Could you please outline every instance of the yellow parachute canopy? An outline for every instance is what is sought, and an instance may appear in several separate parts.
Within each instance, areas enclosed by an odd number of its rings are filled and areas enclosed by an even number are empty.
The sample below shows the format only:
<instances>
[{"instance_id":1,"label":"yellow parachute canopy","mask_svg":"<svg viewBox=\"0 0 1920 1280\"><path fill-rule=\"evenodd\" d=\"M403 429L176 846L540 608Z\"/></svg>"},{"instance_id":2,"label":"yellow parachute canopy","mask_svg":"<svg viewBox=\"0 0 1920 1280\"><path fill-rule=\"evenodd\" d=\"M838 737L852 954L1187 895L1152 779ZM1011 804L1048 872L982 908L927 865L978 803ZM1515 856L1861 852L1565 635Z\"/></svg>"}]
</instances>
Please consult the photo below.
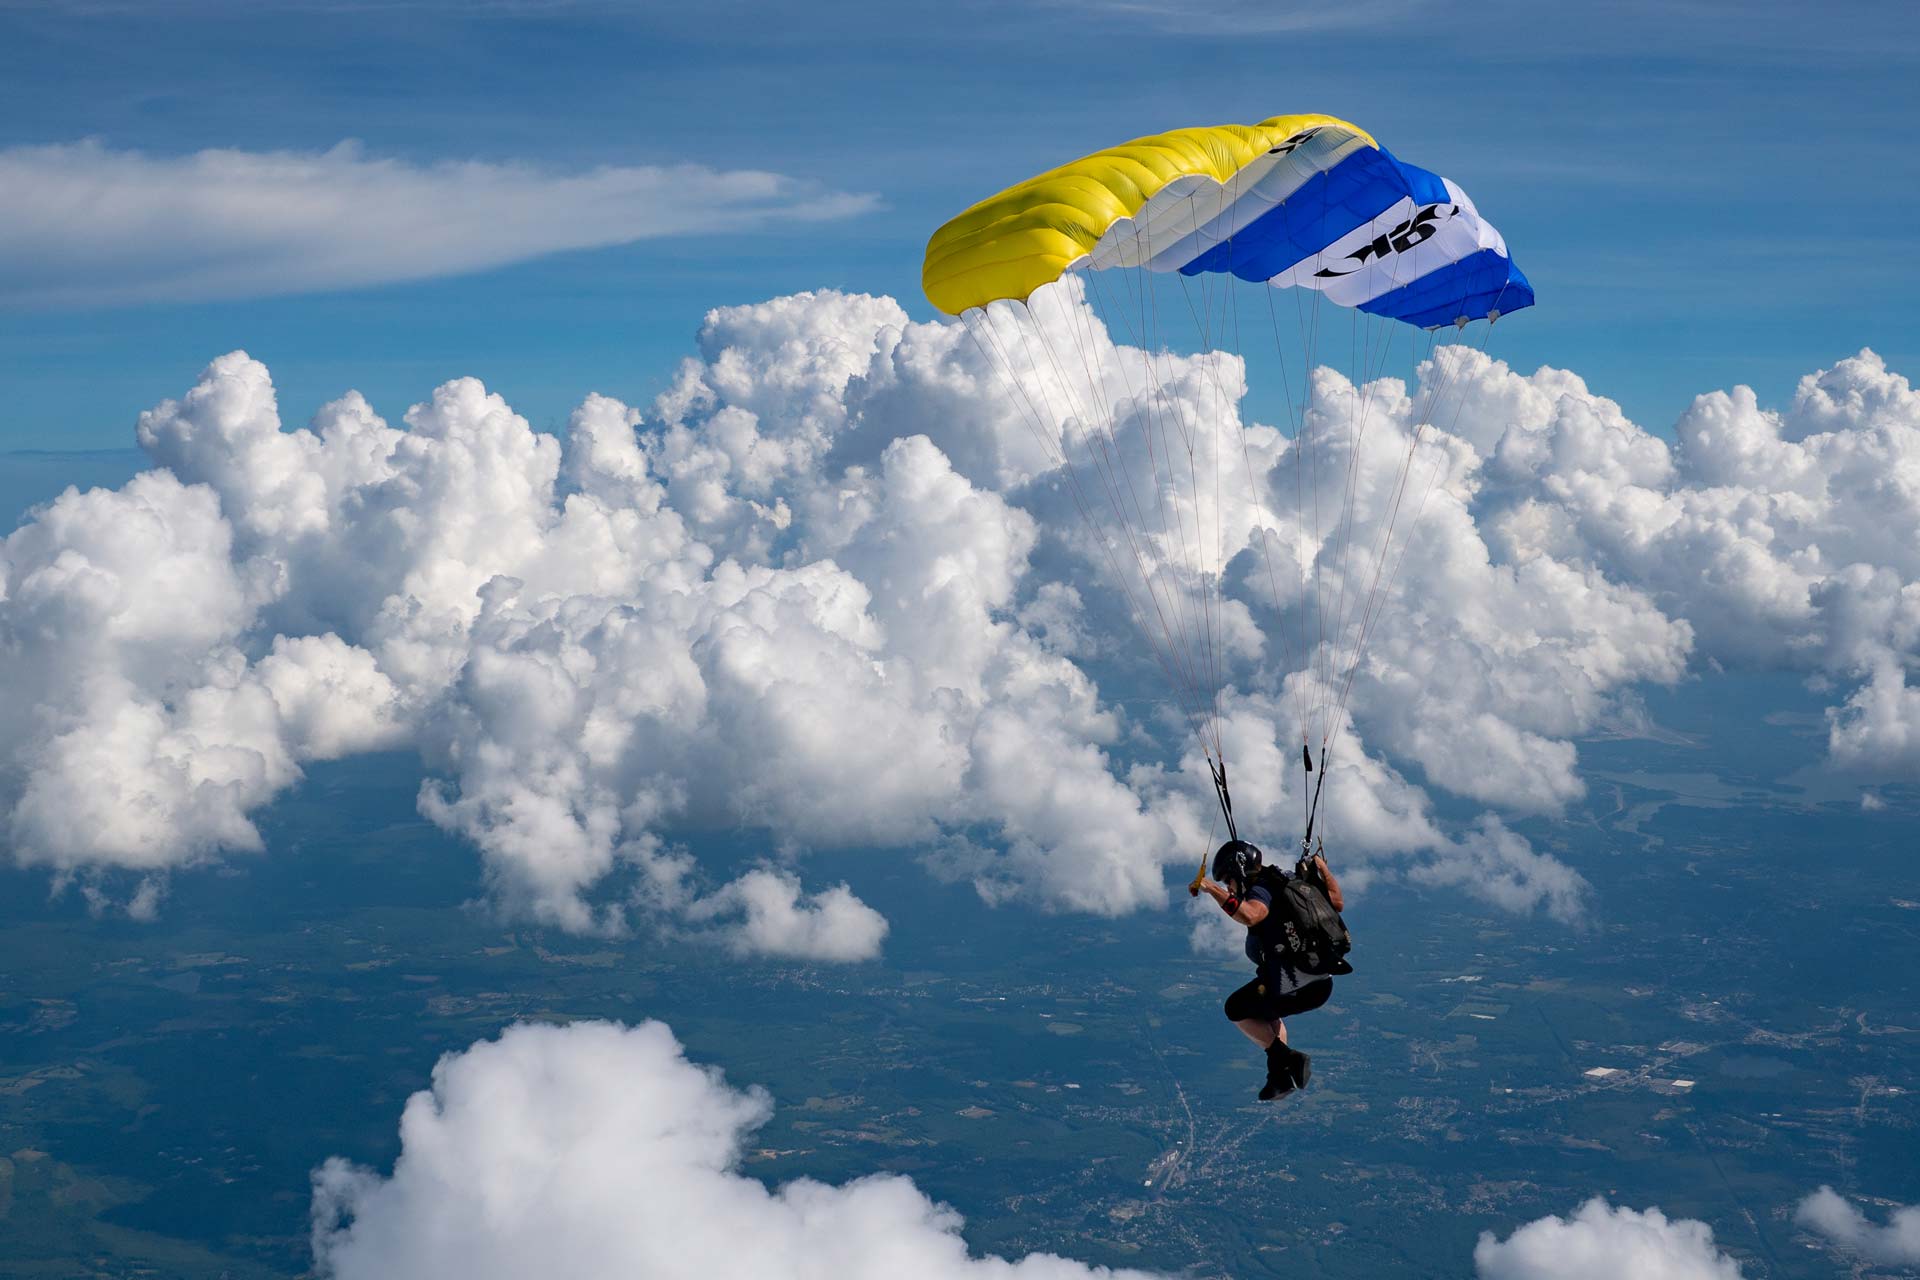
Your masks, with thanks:
<instances>
[{"instance_id":1,"label":"yellow parachute canopy","mask_svg":"<svg viewBox=\"0 0 1920 1280\"><path fill-rule=\"evenodd\" d=\"M1332 126L1376 147L1371 135L1344 120L1316 113L1275 116L1253 126L1233 125L1184 128L1139 138L1049 170L981 201L944 224L930 239L923 266L923 286L930 303L952 315L1001 299L1023 299L1088 254L1117 220L1134 216L1162 188L1180 177L1203 176L1223 185L1254 160L1305 129Z\"/></svg>"}]
</instances>

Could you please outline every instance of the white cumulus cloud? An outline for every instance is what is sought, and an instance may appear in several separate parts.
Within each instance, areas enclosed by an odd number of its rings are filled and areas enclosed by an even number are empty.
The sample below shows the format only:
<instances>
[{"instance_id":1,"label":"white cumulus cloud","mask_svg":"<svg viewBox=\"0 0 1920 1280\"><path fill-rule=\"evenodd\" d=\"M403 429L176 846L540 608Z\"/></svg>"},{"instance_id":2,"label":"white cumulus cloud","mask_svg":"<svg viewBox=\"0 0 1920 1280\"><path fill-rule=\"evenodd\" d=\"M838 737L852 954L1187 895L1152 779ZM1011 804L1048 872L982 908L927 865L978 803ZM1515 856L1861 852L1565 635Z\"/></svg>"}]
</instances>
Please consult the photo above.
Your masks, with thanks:
<instances>
[{"instance_id":1,"label":"white cumulus cloud","mask_svg":"<svg viewBox=\"0 0 1920 1280\"><path fill-rule=\"evenodd\" d=\"M962 1237L960 1214L930 1199L904 1176L874 1175L837 1185L801 1178L773 1189L741 1171L745 1143L773 1110L765 1091L730 1087L717 1070L692 1064L664 1023L517 1025L436 1065L432 1087L409 1098L400 1125L401 1149L390 1175L330 1158L313 1177L313 1246L319 1273L339 1280L404 1276L420 1280L520 1280L536 1274L600 1280L641 1276L695 1280L890 1280L907 1275L935 1280L1122 1280L1146 1273L1113 1271L1053 1255L973 1256Z\"/></svg>"},{"instance_id":2,"label":"white cumulus cloud","mask_svg":"<svg viewBox=\"0 0 1920 1280\"><path fill-rule=\"evenodd\" d=\"M655 237L746 229L773 222L847 217L876 207L872 196L834 192L776 173L695 166L606 166L570 173L531 163L465 161L422 164L370 155L351 141L317 152L216 150L172 156L116 148L93 141L0 149L0 305L65 305L230 298L341 289L477 271L560 251L605 247Z\"/></svg>"},{"instance_id":3,"label":"white cumulus cloud","mask_svg":"<svg viewBox=\"0 0 1920 1280\"><path fill-rule=\"evenodd\" d=\"M804 894L797 877L763 868L746 873L688 911L689 919L715 921L727 926L723 938L738 954L779 956L808 960L848 962L875 958L889 927L884 917L854 896L845 883L814 894Z\"/></svg>"},{"instance_id":4,"label":"white cumulus cloud","mask_svg":"<svg viewBox=\"0 0 1920 1280\"><path fill-rule=\"evenodd\" d=\"M1473 1254L1479 1280L1642 1280L1739 1280L1743 1273L1738 1263L1715 1246L1712 1228L1694 1219L1670 1219L1653 1207L1643 1211L1611 1205L1597 1196L1566 1218L1550 1215L1522 1226L1503 1242L1491 1232L1483 1232Z\"/></svg>"},{"instance_id":5,"label":"white cumulus cloud","mask_svg":"<svg viewBox=\"0 0 1920 1280\"><path fill-rule=\"evenodd\" d=\"M1247 369L1235 355L1148 354L1106 334L1069 281L1027 318L1000 312L990 333L911 321L892 299L819 292L715 311L666 392L644 407L590 395L558 436L538 432L476 379L451 380L392 424L352 392L290 429L265 366L238 352L217 359L186 394L140 415L138 440L160 466L118 490L64 493L0 543L0 801L14 858L78 880L120 868L151 910L167 868L260 845L253 816L319 759L410 747L428 768L420 810L479 849L493 901L507 914L584 932L731 921L747 944L784 956L861 959L881 944L885 927L847 889L804 886L806 847L908 846L988 899L1111 914L1158 906L1218 831L1200 754L1128 613L1155 601L1173 632L1204 630L1243 829L1279 856L1304 816L1300 728L1353 648L1307 624L1326 595L1388 584L1345 713L1329 716L1334 770L1318 828L1355 889L1398 882L1577 921L1587 884L1519 834L1514 818L1559 812L1582 796L1578 738L1634 714L1639 684L1676 682L1705 661L1793 666L1836 684L1829 752L1835 765L1912 777L1919 525L1909 476L1920 419L1908 386L1868 352L1807 379L1785 414L1760 409L1746 393L1703 397L1669 445L1562 370L1522 375L1479 354L1445 348L1419 374L1462 389L1456 428L1423 433L1419 527L1392 563L1375 551L1426 395L1389 378L1361 387L1320 369L1301 438L1240 417ZM1113 405L1109 477L1152 515L1123 555L1107 515L1082 520L1062 460L1094 403ZM1302 506L1295 467L1306 449L1354 483L1352 555L1339 555ZM1080 355L1022 394L990 352L1037 322ZM780 865L730 885L684 850L709 830L756 832ZM1217 491L1170 485L1156 453L1170 414L1194 424L1195 467L1236 477ZM1181 530L1210 530L1217 574L1181 554ZM1436 819L1435 789L1483 807L1466 822ZM1364 436L1346 430L1358 395L1371 416Z\"/></svg>"},{"instance_id":6,"label":"white cumulus cloud","mask_svg":"<svg viewBox=\"0 0 1920 1280\"><path fill-rule=\"evenodd\" d=\"M1864 775L1912 777L1920 763L1920 705L1908 676L1920 658L1920 393L1869 349L1803 379L1785 410L1766 409L1748 387L1699 396L1676 426L1673 446L1626 421L1614 405L1559 372L1544 370L1528 378L1484 360L1468 381L1463 429L1490 453L1479 518L1503 556L1518 561L1547 555L1630 586L1692 631L1696 653L1727 665L1800 670L1850 689L1829 713L1831 764Z\"/></svg>"},{"instance_id":7,"label":"white cumulus cloud","mask_svg":"<svg viewBox=\"0 0 1920 1280\"><path fill-rule=\"evenodd\" d=\"M1920 1265L1920 1206L1893 1206L1885 1226L1872 1222L1860 1208L1826 1185L1801 1200L1795 1211L1796 1222L1823 1235L1838 1248L1873 1263L1898 1266Z\"/></svg>"}]
</instances>

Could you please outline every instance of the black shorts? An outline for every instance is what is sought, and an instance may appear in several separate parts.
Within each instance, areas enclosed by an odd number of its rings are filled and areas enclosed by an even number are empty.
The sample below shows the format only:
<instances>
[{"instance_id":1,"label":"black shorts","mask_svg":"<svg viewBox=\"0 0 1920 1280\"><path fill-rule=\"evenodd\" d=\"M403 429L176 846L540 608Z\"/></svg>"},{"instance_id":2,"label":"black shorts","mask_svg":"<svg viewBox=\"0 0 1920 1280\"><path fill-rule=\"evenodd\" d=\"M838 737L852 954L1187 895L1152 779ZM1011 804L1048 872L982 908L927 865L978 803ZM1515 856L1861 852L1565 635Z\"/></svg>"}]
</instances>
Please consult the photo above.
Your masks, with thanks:
<instances>
[{"instance_id":1,"label":"black shorts","mask_svg":"<svg viewBox=\"0 0 1920 1280\"><path fill-rule=\"evenodd\" d=\"M1331 977L1322 978L1288 993L1276 994L1265 978L1257 976L1254 980L1231 993L1225 1002L1224 1011L1228 1019L1236 1022L1251 1019L1269 1021L1281 1019L1317 1009L1326 1003L1332 992L1333 982Z\"/></svg>"}]
</instances>

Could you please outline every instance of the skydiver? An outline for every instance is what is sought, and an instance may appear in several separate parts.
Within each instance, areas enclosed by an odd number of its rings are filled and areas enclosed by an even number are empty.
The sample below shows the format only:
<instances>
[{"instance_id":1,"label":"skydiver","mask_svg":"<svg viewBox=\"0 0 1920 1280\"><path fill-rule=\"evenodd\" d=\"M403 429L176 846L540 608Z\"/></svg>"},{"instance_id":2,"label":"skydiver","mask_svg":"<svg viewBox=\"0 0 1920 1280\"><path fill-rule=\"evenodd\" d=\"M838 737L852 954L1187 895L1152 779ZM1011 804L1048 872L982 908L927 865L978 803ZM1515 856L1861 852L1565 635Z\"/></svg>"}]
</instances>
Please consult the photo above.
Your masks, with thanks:
<instances>
[{"instance_id":1,"label":"skydiver","mask_svg":"<svg viewBox=\"0 0 1920 1280\"><path fill-rule=\"evenodd\" d=\"M1309 1083L1310 1055L1290 1048L1284 1018L1321 1008L1332 994L1332 977L1300 973L1285 961L1288 955L1280 933L1281 921L1273 919L1270 877L1280 875L1278 868L1264 868L1261 850L1245 841L1231 840L1217 851L1212 862L1212 877L1200 876L1189 889L1208 894L1237 922L1247 927L1246 953L1256 966L1256 978L1229 995L1224 1004L1225 1016L1266 1053L1267 1076L1258 1098L1269 1101ZM1306 865L1316 878L1335 912L1343 910L1343 895L1323 856L1317 853Z\"/></svg>"}]
</instances>

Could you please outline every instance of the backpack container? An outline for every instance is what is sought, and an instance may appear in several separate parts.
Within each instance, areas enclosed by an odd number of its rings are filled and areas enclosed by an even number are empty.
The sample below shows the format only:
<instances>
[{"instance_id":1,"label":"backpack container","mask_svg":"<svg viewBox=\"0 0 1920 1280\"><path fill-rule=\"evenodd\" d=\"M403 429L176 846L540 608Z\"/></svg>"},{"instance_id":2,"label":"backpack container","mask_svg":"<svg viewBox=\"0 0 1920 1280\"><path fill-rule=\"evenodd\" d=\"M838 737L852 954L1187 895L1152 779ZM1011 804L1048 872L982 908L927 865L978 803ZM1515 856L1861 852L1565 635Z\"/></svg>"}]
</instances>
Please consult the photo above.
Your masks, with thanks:
<instances>
[{"instance_id":1,"label":"backpack container","mask_svg":"<svg viewBox=\"0 0 1920 1280\"><path fill-rule=\"evenodd\" d=\"M1281 925L1268 959L1298 973L1319 976L1335 976L1354 972L1345 958L1351 948L1351 936L1340 914L1335 910L1315 877L1302 868L1290 877L1275 867L1264 868L1273 903L1272 912Z\"/></svg>"}]
</instances>

